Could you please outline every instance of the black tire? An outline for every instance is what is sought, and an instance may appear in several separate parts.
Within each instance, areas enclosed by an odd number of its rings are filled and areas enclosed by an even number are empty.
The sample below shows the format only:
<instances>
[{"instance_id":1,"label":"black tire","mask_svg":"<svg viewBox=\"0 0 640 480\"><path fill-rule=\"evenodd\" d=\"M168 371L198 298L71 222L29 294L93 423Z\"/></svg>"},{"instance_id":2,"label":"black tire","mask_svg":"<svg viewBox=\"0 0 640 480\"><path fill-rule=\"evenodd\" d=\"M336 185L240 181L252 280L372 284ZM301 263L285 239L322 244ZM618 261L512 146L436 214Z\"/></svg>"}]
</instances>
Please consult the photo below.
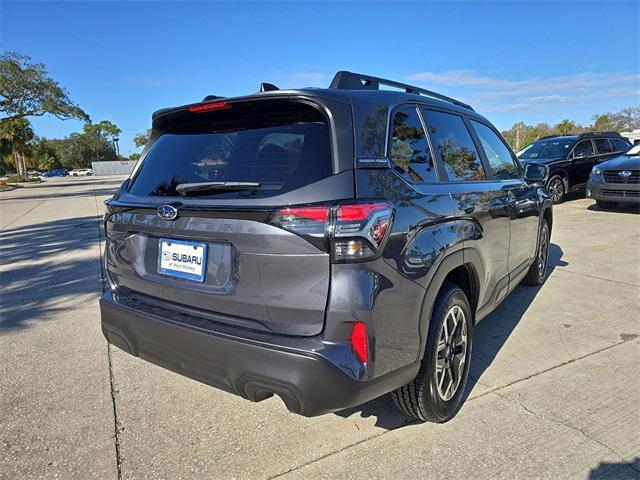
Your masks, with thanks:
<instances>
[{"instance_id":1,"label":"black tire","mask_svg":"<svg viewBox=\"0 0 640 480\"><path fill-rule=\"evenodd\" d=\"M546 186L548 192L551 199L554 204L559 204L564 200L566 193L566 187L564 179L561 175L553 175L548 179Z\"/></svg>"},{"instance_id":2,"label":"black tire","mask_svg":"<svg viewBox=\"0 0 640 480\"><path fill-rule=\"evenodd\" d=\"M596 203L600 209L611 209L616 207L618 203L608 201L596 200Z\"/></svg>"},{"instance_id":3,"label":"black tire","mask_svg":"<svg viewBox=\"0 0 640 480\"><path fill-rule=\"evenodd\" d=\"M437 297L431 319L425 352L420 369L414 380L392 392L392 399L399 410L405 415L419 420L440 423L446 422L455 416L462 403L469 371L472 347L473 326L471 310L466 295L457 285L450 283L445 283ZM451 396L447 399L442 395L438 386L439 377L436 366L438 363L450 366L441 368L440 377L446 379L442 375L453 375L456 364L445 358L445 353L456 359L455 348L451 350L447 347L439 349L440 338L443 333L443 323L452 319L448 315L454 310L459 313L458 308L463 312L464 318L458 318L458 323L452 330L452 336L455 340L455 332L462 331L462 323L466 331L466 340L464 346L455 347L464 352L464 362L457 361L459 366L462 362L462 373L458 376L459 380ZM451 376L451 383L455 379Z\"/></svg>"},{"instance_id":4,"label":"black tire","mask_svg":"<svg viewBox=\"0 0 640 480\"><path fill-rule=\"evenodd\" d=\"M538 247L537 247L536 256L526 275L523 280L524 284L532 286L538 286L544 283L546 276L546 270L548 259L548 254L550 239L550 234L548 225L546 220L543 220L539 231Z\"/></svg>"}]
</instances>

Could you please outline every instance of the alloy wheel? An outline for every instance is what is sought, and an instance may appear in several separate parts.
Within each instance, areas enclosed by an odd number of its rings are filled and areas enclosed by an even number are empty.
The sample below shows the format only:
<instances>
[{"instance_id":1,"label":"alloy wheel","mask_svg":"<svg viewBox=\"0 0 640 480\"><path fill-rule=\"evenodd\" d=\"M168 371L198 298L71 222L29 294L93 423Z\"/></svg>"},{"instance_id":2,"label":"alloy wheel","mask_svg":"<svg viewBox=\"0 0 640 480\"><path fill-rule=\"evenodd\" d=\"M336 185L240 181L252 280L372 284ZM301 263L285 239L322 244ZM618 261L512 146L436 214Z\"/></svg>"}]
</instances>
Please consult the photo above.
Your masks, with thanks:
<instances>
[{"instance_id":1,"label":"alloy wheel","mask_svg":"<svg viewBox=\"0 0 640 480\"><path fill-rule=\"evenodd\" d=\"M467 327L465 315L463 309L459 306L455 305L446 314L441 330L438 343L436 366L436 377L438 393L442 400L447 401L451 399L457 391L463 376L467 350Z\"/></svg>"},{"instance_id":2,"label":"alloy wheel","mask_svg":"<svg viewBox=\"0 0 640 480\"><path fill-rule=\"evenodd\" d=\"M558 177L554 177L549 183L548 188L548 192L554 204L560 201L564 195L564 183L562 179Z\"/></svg>"},{"instance_id":3,"label":"alloy wheel","mask_svg":"<svg viewBox=\"0 0 640 480\"><path fill-rule=\"evenodd\" d=\"M547 264L548 254L548 232L546 228L541 229L539 244L540 243L537 262L538 262L538 271L540 276L544 277Z\"/></svg>"}]
</instances>

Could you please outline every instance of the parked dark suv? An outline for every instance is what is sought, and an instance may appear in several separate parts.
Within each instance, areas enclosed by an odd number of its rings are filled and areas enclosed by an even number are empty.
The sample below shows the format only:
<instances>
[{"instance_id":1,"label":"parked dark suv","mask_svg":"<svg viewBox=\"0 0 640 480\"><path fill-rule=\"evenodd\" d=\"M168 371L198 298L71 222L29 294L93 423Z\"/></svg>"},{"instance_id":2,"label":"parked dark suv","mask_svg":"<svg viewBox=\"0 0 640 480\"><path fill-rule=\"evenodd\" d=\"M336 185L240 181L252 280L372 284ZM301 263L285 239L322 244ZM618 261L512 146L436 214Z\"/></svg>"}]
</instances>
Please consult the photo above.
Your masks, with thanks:
<instances>
[{"instance_id":1,"label":"parked dark suv","mask_svg":"<svg viewBox=\"0 0 640 480\"><path fill-rule=\"evenodd\" d=\"M312 416L354 406L392 391L397 406L410 417L441 422L451 418L460 404L468 374L474 325L493 310L521 281L534 286L544 281L552 219L551 202L542 184L547 168L532 163L524 170L494 127L470 107L456 100L412 86L368 76L339 72L328 89L281 90L264 83L259 93L239 98L207 97L203 102L155 112L151 137L134 172L107 205L105 267L110 289L101 300L102 329L108 341L131 354L256 402L277 394L292 412ZM380 91L384 84L404 91Z\"/></svg>"},{"instance_id":2,"label":"parked dark suv","mask_svg":"<svg viewBox=\"0 0 640 480\"><path fill-rule=\"evenodd\" d=\"M544 137L530 145L518 153L518 157L523 164L532 161L545 164L549 167L549 174L546 183L547 189L554 203L560 203L568 192L584 189L592 169L596 164L618 156L629 150L632 146L628 140L615 132L592 132L578 135L550 136Z\"/></svg>"}]
</instances>

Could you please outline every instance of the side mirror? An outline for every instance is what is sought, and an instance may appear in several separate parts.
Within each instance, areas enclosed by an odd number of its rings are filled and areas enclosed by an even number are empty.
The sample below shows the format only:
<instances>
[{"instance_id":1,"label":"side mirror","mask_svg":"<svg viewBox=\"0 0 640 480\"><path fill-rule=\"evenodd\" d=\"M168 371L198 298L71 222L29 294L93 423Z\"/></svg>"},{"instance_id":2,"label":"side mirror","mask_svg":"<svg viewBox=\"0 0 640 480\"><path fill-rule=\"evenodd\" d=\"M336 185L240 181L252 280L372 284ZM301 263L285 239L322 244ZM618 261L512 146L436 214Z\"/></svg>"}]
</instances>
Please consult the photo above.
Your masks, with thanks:
<instances>
[{"instance_id":1,"label":"side mirror","mask_svg":"<svg viewBox=\"0 0 640 480\"><path fill-rule=\"evenodd\" d=\"M537 163L527 163L524 167L524 179L529 183L538 183L543 181L546 177L548 173L548 167L545 165Z\"/></svg>"}]
</instances>

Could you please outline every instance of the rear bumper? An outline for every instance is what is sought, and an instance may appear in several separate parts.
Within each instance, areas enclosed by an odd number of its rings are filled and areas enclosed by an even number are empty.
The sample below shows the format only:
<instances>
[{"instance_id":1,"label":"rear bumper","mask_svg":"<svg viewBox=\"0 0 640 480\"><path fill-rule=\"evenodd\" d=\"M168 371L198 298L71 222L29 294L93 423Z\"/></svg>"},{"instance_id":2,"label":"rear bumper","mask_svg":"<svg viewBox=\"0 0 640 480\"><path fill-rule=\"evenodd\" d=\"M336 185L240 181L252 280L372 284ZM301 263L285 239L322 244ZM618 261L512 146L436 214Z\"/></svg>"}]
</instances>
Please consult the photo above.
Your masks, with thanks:
<instances>
[{"instance_id":1,"label":"rear bumper","mask_svg":"<svg viewBox=\"0 0 640 480\"><path fill-rule=\"evenodd\" d=\"M344 351L328 344L324 346L318 339L300 338L287 338L287 344L279 343L276 336L263 336L262 340L251 339L189 325L169 319L116 302L111 294L107 293L100 299L102 331L108 341L122 350L175 372L253 401L260 401L274 394L280 396L290 411L307 416L314 416L358 405L408 383L416 374L420 364L413 364L372 380L360 381L349 375L350 367Z\"/></svg>"},{"instance_id":2,"label":"rear bumper","mask_svg":"<svg viewBox=\"0 0 640 480\"><path fill-rule=\"evenodd\" d=\"M590 181L587 185L587 197L597 200L615 202L625 202L640 203L640 184L630 183L598 183Z\"/></svg>"}]
</instances>

